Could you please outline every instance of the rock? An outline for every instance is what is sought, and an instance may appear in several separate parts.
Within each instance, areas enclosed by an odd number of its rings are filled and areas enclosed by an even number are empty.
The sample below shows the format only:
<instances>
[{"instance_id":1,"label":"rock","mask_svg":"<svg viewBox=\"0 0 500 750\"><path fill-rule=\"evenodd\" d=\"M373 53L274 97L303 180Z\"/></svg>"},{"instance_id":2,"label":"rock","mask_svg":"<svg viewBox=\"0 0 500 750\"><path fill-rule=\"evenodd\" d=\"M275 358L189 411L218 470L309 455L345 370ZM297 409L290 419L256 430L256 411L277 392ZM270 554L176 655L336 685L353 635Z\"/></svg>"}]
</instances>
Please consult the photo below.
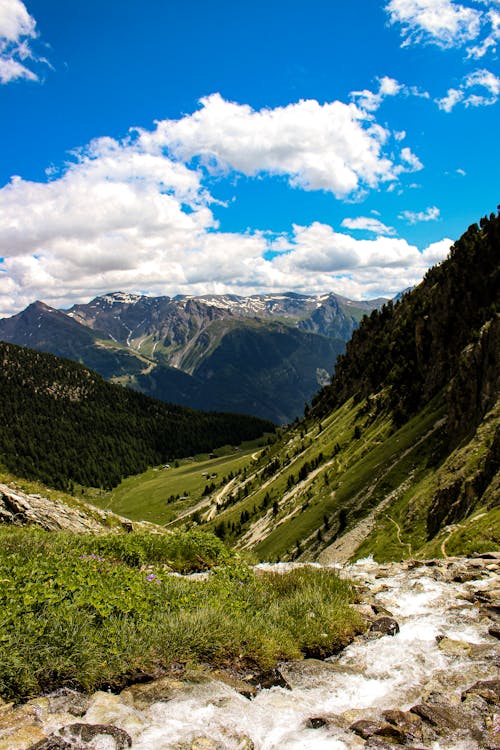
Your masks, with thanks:
<instances>
[{"instance_id":1,"label":"rock","mask_svg":"<svg viewBox=\"0 0 500 750\"><path fill-rule=\"evenodd\" d=\"M278 668L274 668L268 671L262 672L252 677L251 683L259 689L268 689L274 687L281 687L287 689L291 689L289 684Z\"/></svg>"},{"instance_id":2,"label":"rock","mask_svg":"<svg viewBox=\"0 0 500 750\"><path fill-rule=\"evenodd\" d=\"M79 692L67 688L63 688L47 696L49 712L53 713L58 712L65 712L77 717L83 716L90 706L90 698Z\"/></svg>"},{"instance_id":3,"label":"rock","mask_svg":"<svg viewBox=\"0 0 500 750\"><path fill-rule=\"evenodd\" d=\"M320 728L328 724L327 720L321 717L312 717L306 720L305 726L308 728L315 729Z\"/></svg>"},{"instance_id":4,"label":"rock","mask_svg":"<svg viewBox=\"0 0 500 750\"><path fill-rule=\"evenodd\" d=\"M85 745L97 738L103 736L109 736L113 738L115 745L115 750L124 750L132 746L132 740L129 734L116 726L97 724L76 723L65 727L60 732L63 739L68 740L72 747L80 741Z\"/></svg>"},{"instance_id":5,"label":"rock","mask_svg":"<svg viewBox=\"0 0 500 750\"><path fill-rule=\"evenodd\" d=\"M466 700L466 698L472 695L478 695L484 699L488 703L496 705L500 705L500 679L494 680L485 680L479 681L462 693L462 700Z\"/></svg>"},{"instance_id":6,"label":"rock","mask_svg":"<svg viewBox=\"0 0 500 750\"><path fill-rule=\"evenodd\" d=\"M472 650L471 644L463 641L460 641L441 636L437 636L436 640L438 641L438 648L445 653L450 655L465 656L470 655Z\"/></svg>"},{"instance_id":7,"label":"rock","mask_svg":"<svg viewBox=\"0 0 500 750\"><path fill-rule=\"evenodd\" d=\"M16 727L11 731L6 731L0 730L0 750L22 750L31 749L37 743L46 739L46 734L40 726L30 725Z\"/></svg>"},{"instance_id":8,"label":"rock","mask_svg":"<svg viewBox=\"0 0 500 750\"><path fill-rule=\"evenodd\" d=\"M449 740L454 737L468 741L472 740L483 747L482 741L484 736L485 723L482 714L474 710L468 711L463 705L459 706L441 705L425 703L412 707L411 712L415 713L424 720L423 729L424 742L437 738L443 737Z\"/></svg>"},{"instance_id":9,"label":"rock","mask_svg":"<svg viewBox=\"0 0 500 750\"><path fill-rule=\"evenodd\" d=\"M422 741L422 721L420 717L410 712L394 709L390 710L382 711L382 716L387 722L396 727L403 733L406 741Z\"/></svg>"},{"instance_id":10,"label":"rock","mask_svg":"<svg viewBox=\"0 0 500 750\"><path fill-rule=\"evenodd\" d=\"M198 737L193 740L189 746L189 750L223 750L222 744L216 741L206 737Z\"/></svg>"},{"instance_id":11,"label":"rock","mask_svg":"<svg viewBox=\"0 0 500 750\"><path fill-rule=\"evenodd\" d=\"M488 633L492 636L498 639L500 639L500 626L496 625L492 626L488 628Z\"/></svg>"},{"instance_id":12,"label":"rock","mask_svg":"<svg viewBox=\"0 0 500 750\"><path fill-rule=\"evenodd\" d=\"M463 712L458 711L455 707L444 705L425 703L411 707L411 713L415 714L430 724L435 727L442 728L449 730L455 730L463 726Z\"/></svg>"},{"instance_id":13,"label":"rock","mask_svg":"<svg viewBox=\"0 0 500 750\"><path fill-rule=\"evenodd\" d=\"M388 635L395 636L399 631L399 626L397 622L394 618L385 616L379 618L374 621L370 627L370 633L375 634L380 634L380 636Z\"/></svg>"},{"instance_id":14,"label":"rock","mask_svg":"<svg viewBox=\"0 0 500 750\"><path fill-rule=\"evenodd\" d=\"M45 739L55 730L72 720L72 716L68 714L48 714L49 700L45 698L37 698L23 705L15 708L11 704L0 707L0 750L25 750L32 745Z\"/></svg>"},{"instance_id":15,"label":"rock","mask_svg":"<svg viewBox=\"0 0 500 750\"><path fill-rule=\"evenodd\" d=\"M180 692L185 688L185 683L179 680L168 677L164 677L151 682L135 684L127 688L120 693L120 698L123 703L127 705L140 710L144 710L154 703L162 701L167 701Z\"/></svg>"},{"instance_id":16,"label":"rock","mask_svg":"<svg viewBox=\"0 0 500 750\"><path fill-rule=\"evenodd\" d=\"M240 678L218 670L216 670L210 673L214 679L230 687L241 695L249 699L255 697L258 692L257 688L249 680L245 680Z\"/></svg>"},{"instance_id":17,"label":"rock","mask_svg":"<svg viewBox=\"0 0 500 750\"><path fill-rule=\"evenodd\" d=\"M374 749L381 750L401 750L401 745L389 741L384 738L374 735L366 742L364 747L368 750ZM419 747L404 745L404 750L430 750L429 748Z\"/></svg>"},{"instance_id":18,"label":"rock","mask_svg":"<svg viewBox=\"0 0 500 750\"><path fill-rule=\"evenodd\" d=\"M396 743L401 744L405 741L405 737L404 732L397 727L387 722L376 720L363 719L358 721L357 721L349 727L349 729L360 736L364 739L369 739L374 735L395 741Z\"/></svg>"},{"instance_id":19,"label":"rock","mask_svg":"<svg viewBox=\"0 0 500 750\"><path fill-rule=\"evenodd\" d=\"M146 720L135 710L130 706L122 703L119 696L99 691L92 696L90 706L84 717L86 723L99 725L114 726L124 730L129 735L133 738L137 737L146 727Z\"/></svg>"},{"instance_id":20,"label":"rock","mask_svg":"<svg viewBox=\"0 0 500 750\"><path fill-rule=\"evenodd\" d=\"M475 553L472 555L472 559L495 560L499 561L500 563L500 552L496 551L490 551L492 552L479 553Z\"/></svg>"},{"instance_id":21,"label":"rock","mask_svg":"<svg viewBox=\"0 0 500 750\"><path fill-rule=\"evenodd\" d=\"M75 744L71 744L62 738L54 735L53 735L31 746L28 750L83 750L82 745L75 746Z\"/></svg>"}]
</instances>

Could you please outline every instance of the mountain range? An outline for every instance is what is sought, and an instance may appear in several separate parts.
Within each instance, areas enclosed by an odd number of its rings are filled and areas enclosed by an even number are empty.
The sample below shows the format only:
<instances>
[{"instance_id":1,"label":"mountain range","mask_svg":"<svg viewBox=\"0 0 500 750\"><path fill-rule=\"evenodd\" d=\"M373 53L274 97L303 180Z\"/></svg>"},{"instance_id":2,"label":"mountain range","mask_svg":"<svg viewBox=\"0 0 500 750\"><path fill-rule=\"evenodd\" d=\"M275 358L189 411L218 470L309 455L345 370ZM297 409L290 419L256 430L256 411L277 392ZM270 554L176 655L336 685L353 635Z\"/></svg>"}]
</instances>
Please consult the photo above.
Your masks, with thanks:
<instances>
[{"instance_id":1,"label":"mountain range","mask_svg":"<svg viewBox=\"0 0 500 750\"><path fill-rule=\"evenodd\" d=\"M284 424L302 414L306 402L330 379L336 359L362 318L383 304L383 299L357 302L332 294L311 297L292 293L244 297L235 295L208 295L201 297L156 297L116 292L97 297L87 304L75 305L68 310L59 310L37 301L18 314L0 321L0 340L29 347L72 359L95 370L107 379L125 385L162 400L199 409L247 413Z\"/></svg>"},{"instance_id":2,"label":"mountain range","mask_svg":"<svg viewBox=\"0 0 500 750\"><path fill-rule=\"evenodd\" d=\"M81 365L10 344L1 344L0 459L13 472L66 486L69 480L84 486L111 488L125 475L155 467L108 493L90 491L94 503L136 519L164 523L168 505L168 526L197 526L215 533L236 549L249 550L260 560L312 560L343 562L372 554L379 560L464 554L500 549L500 215L493 214L470 226L452 248L447 259L428 271L420 285L364 316L337 362L334 375L313 398L302 419L260 440L260 446L212 464L213 456L200 465L193 453L261 434L271 425L232 415L203 415L149 399L145 395L109 384ZM207 332L208 350L214 325L223 325L225 333L197 368L224 358L228 338L237 331L237 344L252 326L265 327L267 337L281 330L333 342L321 333L309 333L298 327L325 321L325 300L306 298L307 312L299 317L303 298L285 294L277 306L284 318L289 304L296 310L285 322L239 313L234 330L220 311L221 306L190 299L155 301L120 294L110 295L64 313L38 304L2 324L15 333L24 317L31 316L26 338L40 340L51 323L66 347L85 344L88 352L133 357L154 372L168 367L154 362L152 354L176 355L185 368ZM140 306L171 307L190 310L182 328L180 315L150 336L148 356L141 354L147 339ZM191 453L185 463L162 472L155 463ZM258 374L258 351L249 347L246 358L249 380L253 359ZM193 323L193 308L213 316L211 323ZM265 312L269 297L256 300ZM158 517L153 509L159 492ZM181 377L193 377L179 369Z\"/></svg>"}]
</instances>

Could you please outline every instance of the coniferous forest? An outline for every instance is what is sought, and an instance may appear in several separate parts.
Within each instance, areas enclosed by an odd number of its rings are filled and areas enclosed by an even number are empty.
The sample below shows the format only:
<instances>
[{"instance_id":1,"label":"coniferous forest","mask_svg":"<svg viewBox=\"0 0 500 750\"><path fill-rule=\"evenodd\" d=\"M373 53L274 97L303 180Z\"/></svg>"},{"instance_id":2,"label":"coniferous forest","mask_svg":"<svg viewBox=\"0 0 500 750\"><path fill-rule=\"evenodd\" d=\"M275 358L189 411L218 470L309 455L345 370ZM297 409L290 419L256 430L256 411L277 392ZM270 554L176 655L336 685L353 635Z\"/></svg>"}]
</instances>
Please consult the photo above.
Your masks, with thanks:
<instances>
[{"instance_id":1,"label":"coniferous forest","mask_svg":"<svg viewBox=\"0 0 500 750\"><path fill-rule=\"evenodd\" d=\"M499 251L500 243L500 215L492 214L471 225L452 247L446 260L428 270L422 283L396 303L390 302L364 318L347 345L346 353L338 358L332 384L324 388L312 401L317 413L327 413L351 397L360 400L385 389L396 424L402 424L437 393L456 375L461 350L478 337L481 327L500 310L500 282ZM460 400L460 394L455 393L456 400Z\"/></svg>"},{"instance_id":2,"label":"coniferous forest","mask_svg":"<svg viewBox=\"0 0 500 750\"><path fill-rule=\"evenodd\" d=\"M233 414L199 412L183 407L156 401L142 394L108 383L97 374L81 365L47 354L5 343L0 343L0 454L5 468L20 476L36 479L55 487L66 489L76 483L87 486L110 488L118 484L124 476L140 472L147 467L171 459L208 451L225 444L237 445L274 429L272 424L255 417Z\"/></svg>"}]
</instances>

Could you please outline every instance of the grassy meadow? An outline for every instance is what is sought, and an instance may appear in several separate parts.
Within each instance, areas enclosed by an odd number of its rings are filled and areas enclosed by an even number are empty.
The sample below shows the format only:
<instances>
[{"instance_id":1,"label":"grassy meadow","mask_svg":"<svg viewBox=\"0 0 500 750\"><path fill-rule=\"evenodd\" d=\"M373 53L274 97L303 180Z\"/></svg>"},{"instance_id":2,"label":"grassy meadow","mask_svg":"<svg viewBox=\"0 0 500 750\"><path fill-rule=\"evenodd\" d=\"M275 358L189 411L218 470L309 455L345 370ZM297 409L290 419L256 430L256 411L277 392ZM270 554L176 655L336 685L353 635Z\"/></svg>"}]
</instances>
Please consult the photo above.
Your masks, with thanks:
<instances>
[{"instance_id":1,"label":"grassy meadow","mask_svg":"<svg viewBox=\"0 0 500 750\"><path fill-rule=\"evenodd\" d=\"M206 665L244 674L274 667L278 659L331 655L351 641L361 625L358 614L349 606L355 596L350 585L330 570L298 569L286 574L255 572L244 564L215 537L197 530L167 534L116 534L97 536L45 532L37 528L0 528L0 698L18 701L62 687L93 691L101 687L116 690L145 675L156 676L166 674L171 667ZM172 571L185 572L211 570L206 580L172 576Z\"/></svg>"},{"instance_id":2,"label":"grassy meadow","mask_svg":"<svg viewBox=\"0 0 500 750\"><path fill-rule=\"evenodd\" d=\"M98 490L84 489L84 496L86 500L103 509L111 510L133 520L144 520L163 525L171 524L178 518L188 520L195 506L204 500L207 508L210 503L209 496L235 476L251 465L261 452L267 438L245 443L237 448L230 446L216 450L211 459L207 453L192 458L179 460L165 466L151 467L143 473L124 479L117 488L107 493ZM208 486L211 492L204 492Z\"/></svg>"}]
</instances>

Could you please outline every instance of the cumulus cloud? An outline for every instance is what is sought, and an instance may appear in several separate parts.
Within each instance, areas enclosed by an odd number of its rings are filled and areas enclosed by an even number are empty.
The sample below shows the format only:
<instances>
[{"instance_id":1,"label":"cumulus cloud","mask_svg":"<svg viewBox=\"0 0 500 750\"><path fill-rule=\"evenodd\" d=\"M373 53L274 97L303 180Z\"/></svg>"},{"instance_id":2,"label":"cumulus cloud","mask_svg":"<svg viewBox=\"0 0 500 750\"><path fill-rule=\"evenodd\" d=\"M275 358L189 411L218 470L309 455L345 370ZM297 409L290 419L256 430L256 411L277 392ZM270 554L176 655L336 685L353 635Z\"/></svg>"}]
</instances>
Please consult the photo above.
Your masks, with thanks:
<instances>
[{"instance_id":1,"label":"cumulus cloud","mask_svg":"<svg viewBox=\"0 0 500 750\"><path fill-rule=\"evenodd\" d=\"M390 77L385 76L377 79L379 85L378 90L374 92L368 89L364 89L360 91L354 91L350 93L351 99L363 110L367 112L375 112L386 98L400 95L409 96L415 96L423 98L429 98L429 93L414 86L407 86ZM393 133L395 140L403 140L406 136L405 130Z\"/></svg>"},{"instance_id":2,"label":"cumulus cloud","mask_svg":"<svg viewBox=\"0 0 500 750\"><path fill-rule=\"evenodd\" d=\"M459 103L466 107L491 106L497 102L500 94L500 78L487 69L481 69L468 74L463 80L458 88L450 88L445 96L436 100L439 108L444 111L449 113Z\"/></svg>"},{"instance_id":3,"label":"cumulus cloud","mask_svg":"<svg viewBox=\"0 0 500 750\"><path fill-rule=\"evenodd\" d=\"M466 3L460 3L453 0L390 0L385 7L390 24L400 24L403 41L402 46L421 43L434 44L443 49L467 47L467 56L477 59L484 56L488 51L495 51L500 34L500 14L497 0L470 0Z\"/></svg>"},{"instance_id":4,"label":"cumulus cloud","mask_svg":"<svg viewBox=\"0 0 500 750\"><path fill-rule=\"evenodd\" d=\"M440 216L440 209L434 206L426 209L425 211L415 212L408 210L402 211L399 217L404 220L413 225L420 222L425 222L438 220Z\"/></svg>"},{"instance_id":5,"label":"cumulus cloud","mask_svg":"<svg viewBox=\"0 0 500 750\"><path fill-rule=\"evenodd\" d=\"M37 36L35 20L28 12L22 0L0 0L0 83L5 84L18 79L37 81L40 77L32 68L34 63L47 63L46 59L35 54L32 48L32 42Z\"/></svg>"},{"instance_id":6,"label":"cumulus cloud","mask_svg":"<svg viewBox=\"0 0 500 750\"><path fill-rule=\"evenodd\" d=\"M160 150L166 148L178 159L188 162L198 158L204 167L212 172L232 170L251 176L262 174L286 176L292 186L308 190L326 190L341 198L355 195L369 188L377 188L381 183L393 181L399 172L409 167L405 157L397 163L383 151L391 135L389 131L376 123L371 115L353 103L348 104L338 101L322 104L314 100L303 100L287 106L256 111L248 106L226 101L218 93L201 99L201 108L193 114L176 121L166 120L156 123L156 131L139 133L144 148ZM390 79L384 79L384 88L391 88Z\"/></svg>"},{"instance_id":7,"label":"cumulus cloud","mask_svg":"<svg viewBox=\"0 0 500 750\"><path fill-rule=\"evenodd\" d=\"M358 217L354 218L345 218L340 225L351 230L359 230L372 232L378 235L392 235L396 233L394 228L386 226L385 224L378 219L371 217Z\"/></svg>"},{"instance_id":8,"label":"cumulus cloud","mask_svg":"<svg viewBox=\"0 0 500 750\"><path fill-rule=\"evenodd\" d=\"M387 236L379 236L371 240L357 240L347 233L337 232L330 226L316 222L308 226L294 226L290 235L271 238L260 233L234 234L218 232L200 232L191 242L171 248L153 246L150 251L142 251L135 255L122 243L120 254L112 254L112 244L103 250L95 243L81 247L75 265L68 264L70 246L59 243L42 255L11 257L0 264L0 286L3 304L0 314L7 315L17 311L35 299L40 298L55 306L68 306L76 301L87 301L95 295L118 289L153 294L253 293L291 290L310 294L334 291L355 299L363 299L383 295L391 295L420 281L428 267L445 258L452 243L448 238L433 244L422 251L405 240Z\"/></svg>"},{"instance_id":9,"label":"cumulus cloud","mask_svg":"<svg viewBox=\"0 0 500 750\"><path fill-rule=\"evenodd\" d=\"M345 233L318 223L278 236L265 232L230 233L221 230L213 214L214 199L205 186L206 176L223 168L254 174L268 172L286 175L293 184L332 190L342 196L390 180L396 183L399 170L415 169L410 150L401 149L397 163L384 156L383 145L390 135L353 105L306 103L258 112L211 96L198 112L176 121L163 121L150 131L132 130L125 139L99 138L74 153L62 170L50 170L44 183L13 177L0 192L0 315L14 314L38 297L60 308L115 289L157 294L283 291L296 290L308 293L334 291L359 298L397 291L417 282L435 257L389 235L394 231L379 219L361 217L344 221ZM347 231L363 228L380 236L370 241L355 240ZM336 158L343 167L335 172ZM331 173L323 168L327 159Z\"/></svg>"}]
</instances>

